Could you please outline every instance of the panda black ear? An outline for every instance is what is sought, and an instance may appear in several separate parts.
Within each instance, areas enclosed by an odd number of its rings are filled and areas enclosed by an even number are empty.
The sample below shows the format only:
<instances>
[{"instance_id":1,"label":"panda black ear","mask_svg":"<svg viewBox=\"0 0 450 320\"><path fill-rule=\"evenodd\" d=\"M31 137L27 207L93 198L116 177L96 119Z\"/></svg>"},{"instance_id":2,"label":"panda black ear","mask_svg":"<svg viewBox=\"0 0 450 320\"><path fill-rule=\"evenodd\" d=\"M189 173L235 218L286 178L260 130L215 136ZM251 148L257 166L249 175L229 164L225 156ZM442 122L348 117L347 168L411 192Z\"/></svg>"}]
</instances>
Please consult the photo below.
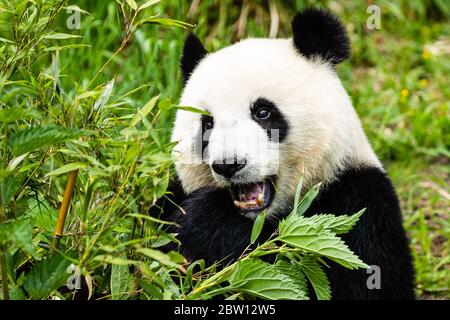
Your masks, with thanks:
<instances>
[{"instance_id":1,"label":"panda black ear","mask_svg":"<svg viewBox=\"0 0 450 320\"><path fill-rule=\"evenodd\" d=\"M190 32L185 41L182 55L180 63L184 79L184 83L186 83L193 71L200 61L202 59L206 56L207 52L200 40L193 32Z\"/></svg>"},{"instance_id":2,"label":"panda black ear","mask_svg":"<svg viewBox=\"0 0 450 320\"><path fill-rule=\"evenodd\" d=\"M345 28L340 19L331 12L327 10L318 8L308 8L296 14L292 21L293 39L296 49L304 56L308 59L318 57L325 61L335 64L337 64L350 57L350 42Z\"/></svg>"}]
</instances>

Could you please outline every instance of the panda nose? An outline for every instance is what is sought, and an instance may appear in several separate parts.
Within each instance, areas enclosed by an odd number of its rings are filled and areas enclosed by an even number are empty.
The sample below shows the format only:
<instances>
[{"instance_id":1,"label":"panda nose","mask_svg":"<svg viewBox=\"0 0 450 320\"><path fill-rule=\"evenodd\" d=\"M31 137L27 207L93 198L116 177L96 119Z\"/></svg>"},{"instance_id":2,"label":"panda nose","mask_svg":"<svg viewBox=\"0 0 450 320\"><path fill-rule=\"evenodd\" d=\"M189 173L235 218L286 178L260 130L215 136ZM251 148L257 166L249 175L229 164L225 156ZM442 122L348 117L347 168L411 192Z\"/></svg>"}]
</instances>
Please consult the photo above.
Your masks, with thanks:
<instances>
[{"instance_id":1,"label":"panda nose","mask_svg":"<svg viewBox=\"0 0 450 320\"><path fill-rule=\"evenodd\" d=\"M246 161L244 160L239 160L236 158L232 158L234 159L225 159L221 161L214 161L211 166L214 172L223 176L226 178L231 178L234 174L240 170L246 165Z\"/></svg>"}]
</instances>

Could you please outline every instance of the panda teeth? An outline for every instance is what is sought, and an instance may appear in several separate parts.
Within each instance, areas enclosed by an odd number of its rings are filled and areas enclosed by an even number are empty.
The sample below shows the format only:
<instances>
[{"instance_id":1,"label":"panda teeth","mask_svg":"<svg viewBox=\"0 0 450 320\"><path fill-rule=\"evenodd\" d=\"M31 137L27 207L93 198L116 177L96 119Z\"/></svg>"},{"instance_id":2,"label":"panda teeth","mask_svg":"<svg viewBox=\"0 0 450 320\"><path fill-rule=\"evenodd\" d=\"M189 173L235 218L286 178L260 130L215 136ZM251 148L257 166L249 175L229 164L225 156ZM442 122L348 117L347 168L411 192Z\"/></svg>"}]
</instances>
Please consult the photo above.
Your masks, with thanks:
<instances>
[{"instance_id":1,"label":"panda teeth","mask_svg":"<svg viewBox=\"0 0 450 320\"><path fill-rule=\"evenodd\" d=\"M257 200L257 204L260 206L262 206L264 203L264 197L262 193L259 193Z\"/></svg>"}]
</instances>

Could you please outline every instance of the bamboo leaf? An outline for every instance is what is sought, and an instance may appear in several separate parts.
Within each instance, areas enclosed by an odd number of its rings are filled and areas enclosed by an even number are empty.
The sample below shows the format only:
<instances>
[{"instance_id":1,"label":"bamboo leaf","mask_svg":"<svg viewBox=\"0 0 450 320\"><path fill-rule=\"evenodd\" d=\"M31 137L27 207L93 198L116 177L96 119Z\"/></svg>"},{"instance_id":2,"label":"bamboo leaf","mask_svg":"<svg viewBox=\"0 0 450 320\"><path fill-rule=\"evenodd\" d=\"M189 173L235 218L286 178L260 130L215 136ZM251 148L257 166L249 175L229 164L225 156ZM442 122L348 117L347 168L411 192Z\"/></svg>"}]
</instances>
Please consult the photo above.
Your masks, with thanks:
<instances>
[{"instance_id":1,"label":"bamboo leaf","mask_svg":"<svg viewBox=\"0 0 450 320\"><path fill-rule=\"evenodd\" d=\"M154 97L141 108L143 109L138 109L137 113L135 115L132 120L130 124L132 126L134 126L149 114L156 104L159 98L159 94L158 96Z\"/></svg>"},{"instance_id":2,"label":"bamboo leaf","mask_svg":"<svg viewBox=\"0 0 450 320\"><path fill-rule=\"evenodd\" d=\"M251 241L250 239L251 244L254 244L258 238L263 228L265 219L265 212L261 212L257 217L254 222L252 229L251 236Z\"/></svg>"},{"instance_id":3,"label":"bamboo leaf","mask_svg":"<svg viewBox=\"0 0 450 320\"><path fill-rule=\"evenodd\" d=\"M76 170L84 168L87 166L85 163L74 162L72 163L66 164L59 168L50 172L45 175L46 177L53 176L61 175L62 174Z\"/></svg>"},{"instance_id":4,"label":"bamboo leaf","mask_svg":"<svg viewBox=\"0 0 450 320\"><path fill-rule=\"evenodd\" d=\"M51 145L64 142L82 137L90 134L93 132L76 129L71 129L52 125L50 126L38 126L22 130L12 135L9 139L8 144L15 156Z\"/></svg>"}]
</instances>

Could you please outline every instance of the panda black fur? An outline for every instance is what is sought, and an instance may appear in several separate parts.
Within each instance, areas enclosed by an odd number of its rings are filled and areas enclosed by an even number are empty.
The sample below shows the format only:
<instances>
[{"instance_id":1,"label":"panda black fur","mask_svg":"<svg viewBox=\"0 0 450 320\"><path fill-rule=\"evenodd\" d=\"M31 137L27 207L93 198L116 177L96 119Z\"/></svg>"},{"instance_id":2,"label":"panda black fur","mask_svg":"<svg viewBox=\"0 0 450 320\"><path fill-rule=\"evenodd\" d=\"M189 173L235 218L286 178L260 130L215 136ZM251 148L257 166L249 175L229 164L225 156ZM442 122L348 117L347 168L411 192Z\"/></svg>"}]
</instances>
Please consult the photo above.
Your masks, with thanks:
<instances>
[{"instance_id":1,"label":"panda black fur","mask_svg":"<svg viewBox=\"0 0 450 320\"><path fill-rule=\"evenodd\" d=\"M399 203L393 186L366 139L356 114L334 71L334 66L350 56L350 45L344 26L331 12L320 9L306 9L293 18L293 39L280 40L250 39L210 55L195 35L190 33L186 41L181 62L185 85L181 103L208 110L212 116L206 117L179 110L172 139L178 142L176 166L179 180L173 183L167 196L159 201L151 213L177 222L179 228L175 229L182 244L182 253L191 260L204 259L209 264L217 261L228 262L239 257L248 246L255 212L243 210L230 195L228 187L238 184L247 185L269 177L275 186L272 198L264 198L269 218L259 239L266 239L276 230L277 221L291 211L296 183L303 174L306 185L311 186L320 181L325 182L318 196L306 213L308 216L319 213L352 214L366 207L366 210L353 230L342 237L351 249L369 265L379 265L381 273L381 289L368 289L366 283L369 274L364 270L350 271L330 261L328 273L334 299L414 299L414 274L411 255L403 226ZM230 153L221 146L230 139L238 139L242 129L241 140L250 136L265 137L270 145L280 146L278 167L273 168L271 148L256 150L270 158L257 163L239 146ZM193 140L204 134L206 126L211 130L209 144L201 143L200 152L192 152ZM231 174L229 165L216 163L219 154L225 159L233 157ZM271 115L267 121L255 113L255 108ZM272 142L271 129L277 129L279 142ZM178 203L184 210L179 210L173 203ZM205 147L212 148L210 153L205 153ZM244 162L237 165L237 160L244 158ZM283 52L278 56L277 49Z\"/></svg>"}]
</instances>

